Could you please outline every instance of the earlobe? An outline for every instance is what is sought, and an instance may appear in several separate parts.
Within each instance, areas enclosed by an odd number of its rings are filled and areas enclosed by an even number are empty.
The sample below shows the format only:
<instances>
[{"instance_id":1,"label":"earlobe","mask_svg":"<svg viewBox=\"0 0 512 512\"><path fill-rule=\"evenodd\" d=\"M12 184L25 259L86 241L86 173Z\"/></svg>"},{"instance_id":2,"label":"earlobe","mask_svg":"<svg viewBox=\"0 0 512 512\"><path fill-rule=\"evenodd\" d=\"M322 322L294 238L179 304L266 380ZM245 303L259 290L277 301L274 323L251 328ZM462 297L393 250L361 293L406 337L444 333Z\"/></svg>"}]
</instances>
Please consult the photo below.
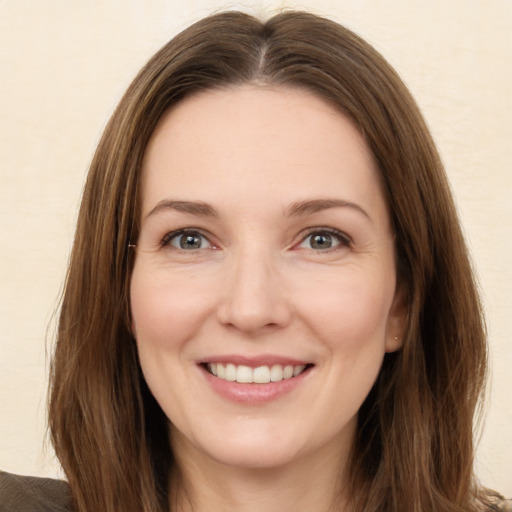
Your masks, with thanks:
<instances>
[{"instance_id":1,"label":"earlobe","mask_svg":"<svg viewBox=\"0 0 512 512\"><path fill-rule=\"evenodd\" d=\"M394 352L400 349L403 345L403 338L402 338L398 336L390 337L388 336L386 343L385 351L388 353Z\"/></svg>"},{"instance_id":2,"label":"earlobe","mask_svg":"<svg viewBox=\"0 0 512 512\"><path fill-rule=\"evenodd\" d=\"M388 353L397 351L403 346L404 342L407 320L407 308L405 304L404 294L401 289L397 289L389 312L386 337L385 350Z\"/></svg>"}]
</instances>

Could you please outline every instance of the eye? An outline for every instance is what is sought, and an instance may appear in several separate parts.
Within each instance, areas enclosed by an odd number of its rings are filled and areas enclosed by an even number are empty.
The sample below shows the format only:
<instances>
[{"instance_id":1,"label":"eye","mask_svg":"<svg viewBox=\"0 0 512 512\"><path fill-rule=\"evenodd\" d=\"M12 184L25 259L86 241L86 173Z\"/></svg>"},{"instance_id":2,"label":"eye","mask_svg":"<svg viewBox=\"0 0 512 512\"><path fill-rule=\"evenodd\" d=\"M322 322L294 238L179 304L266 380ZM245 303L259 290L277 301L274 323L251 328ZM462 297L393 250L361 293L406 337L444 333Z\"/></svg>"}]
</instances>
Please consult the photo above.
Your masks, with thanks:
<instances>
[{"instance_id":1,"label":"eye","mask_svg":"<svg viewBox=\"0 0 512 512\"><path fill-rule=\"evenodd\" d=\"M212 248L212 245L205 236L197 231L191 230L179 230L166 235L162 241L162 246L169 246L176 249L188 251L191 251L208 248Z\"/></svg>"},{"instance_id":2,"label":"eye","mask_svg":"<svg viewBox=\"0 0 512 512\"><path fill-rule=\"evenodd\" d=\"M301 242L298 246L301 248L312 249L316 251L324 251L341 246L350 246L350 238L343 233L335 230L324 230L311 231Z\"/></svg>"}]
</instances>

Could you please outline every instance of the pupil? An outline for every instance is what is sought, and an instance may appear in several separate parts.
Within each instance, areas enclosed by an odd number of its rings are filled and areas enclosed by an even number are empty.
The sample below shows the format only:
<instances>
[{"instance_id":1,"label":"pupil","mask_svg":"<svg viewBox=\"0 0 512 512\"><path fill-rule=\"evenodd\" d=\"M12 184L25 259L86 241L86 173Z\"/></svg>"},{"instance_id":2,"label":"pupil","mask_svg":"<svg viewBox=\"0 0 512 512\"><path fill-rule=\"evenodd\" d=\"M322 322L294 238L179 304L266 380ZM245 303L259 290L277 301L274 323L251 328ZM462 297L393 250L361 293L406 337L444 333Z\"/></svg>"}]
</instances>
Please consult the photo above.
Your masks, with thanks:
<instances>
[{"instance_id":1,"label":"pupil","mask_svg":"<svg viewBox=\"0 0 512 512\"><path fill-rule=\"evenodd\" d=\"M195 249L200 248L201 244L201 241L198 235L186 235L182 237L181 236L180 243L181 248L186 249Z\"/></svg>"},{"instance_id":2,"label":"pupil","mask_svg":"<svg viewBox=\"0 0 512 512\"><path fill-rule=\"evenodd\" d=\"M332 245L331 235L322 235L318 234L320 235L315 235L312 237L311 244L312 248L319 249L323 249L330 248Z\"/></svg>"}]
</instances>

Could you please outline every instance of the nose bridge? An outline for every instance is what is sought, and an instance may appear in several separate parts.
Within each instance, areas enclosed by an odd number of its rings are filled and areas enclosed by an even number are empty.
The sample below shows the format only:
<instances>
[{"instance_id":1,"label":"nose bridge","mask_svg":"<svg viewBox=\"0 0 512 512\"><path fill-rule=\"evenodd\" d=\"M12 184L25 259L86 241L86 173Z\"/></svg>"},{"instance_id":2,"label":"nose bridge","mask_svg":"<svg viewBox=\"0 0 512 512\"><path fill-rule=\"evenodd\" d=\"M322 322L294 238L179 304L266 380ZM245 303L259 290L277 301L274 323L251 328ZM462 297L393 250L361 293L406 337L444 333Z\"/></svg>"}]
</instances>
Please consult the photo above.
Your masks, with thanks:
<instances>
[{"instance_id":1,"label":"nose bridge","mask_svg":"<svg viewBox=\"0 0 512 512\"><path fill-rule=\"evenodd\" d=\"M219 318L223 324L228 324L246 332L253 332L265 327L271 326L276 327L285 325L289 319L289 306L284 296L278 265L271 250L253 243L243 244L233 252L229 261L229 269L223 301L219 308Z\"/></svg>"}]
</instances>

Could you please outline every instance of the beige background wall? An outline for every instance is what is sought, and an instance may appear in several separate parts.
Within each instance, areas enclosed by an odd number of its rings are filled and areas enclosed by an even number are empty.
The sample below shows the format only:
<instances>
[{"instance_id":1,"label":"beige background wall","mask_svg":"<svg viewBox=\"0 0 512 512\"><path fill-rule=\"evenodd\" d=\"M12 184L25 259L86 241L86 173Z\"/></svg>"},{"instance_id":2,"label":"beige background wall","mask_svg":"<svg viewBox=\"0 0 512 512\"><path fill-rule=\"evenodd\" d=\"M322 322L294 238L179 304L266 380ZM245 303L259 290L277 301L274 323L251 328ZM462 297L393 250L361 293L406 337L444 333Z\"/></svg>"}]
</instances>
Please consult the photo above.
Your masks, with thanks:
<instances>
[{"instance_id":1,"label":"beige background wall","mask_svg":"<svg viewBox=\"0 0 512 512\"><path fill-rule=\"evenodd\" d=\"M64 276L80 193L89 160L110 112L137 70L151 54L180 29L212 11L235 7L261 14L283 6L306 8L341 21L374 44L396 67L415 94L438 143L454 189L480 281L488 317L493 360L493 376L487 419L478 457L481 479L512 497L512 415L510 404L512 393L512 167L511 137L512 101L512 0L329 0L230 2L213 0L0 0L0 467L13 472L54 475L59 472L50 447L44 452L46 371L45 336Z\"/></svg>"}]
</instances>

